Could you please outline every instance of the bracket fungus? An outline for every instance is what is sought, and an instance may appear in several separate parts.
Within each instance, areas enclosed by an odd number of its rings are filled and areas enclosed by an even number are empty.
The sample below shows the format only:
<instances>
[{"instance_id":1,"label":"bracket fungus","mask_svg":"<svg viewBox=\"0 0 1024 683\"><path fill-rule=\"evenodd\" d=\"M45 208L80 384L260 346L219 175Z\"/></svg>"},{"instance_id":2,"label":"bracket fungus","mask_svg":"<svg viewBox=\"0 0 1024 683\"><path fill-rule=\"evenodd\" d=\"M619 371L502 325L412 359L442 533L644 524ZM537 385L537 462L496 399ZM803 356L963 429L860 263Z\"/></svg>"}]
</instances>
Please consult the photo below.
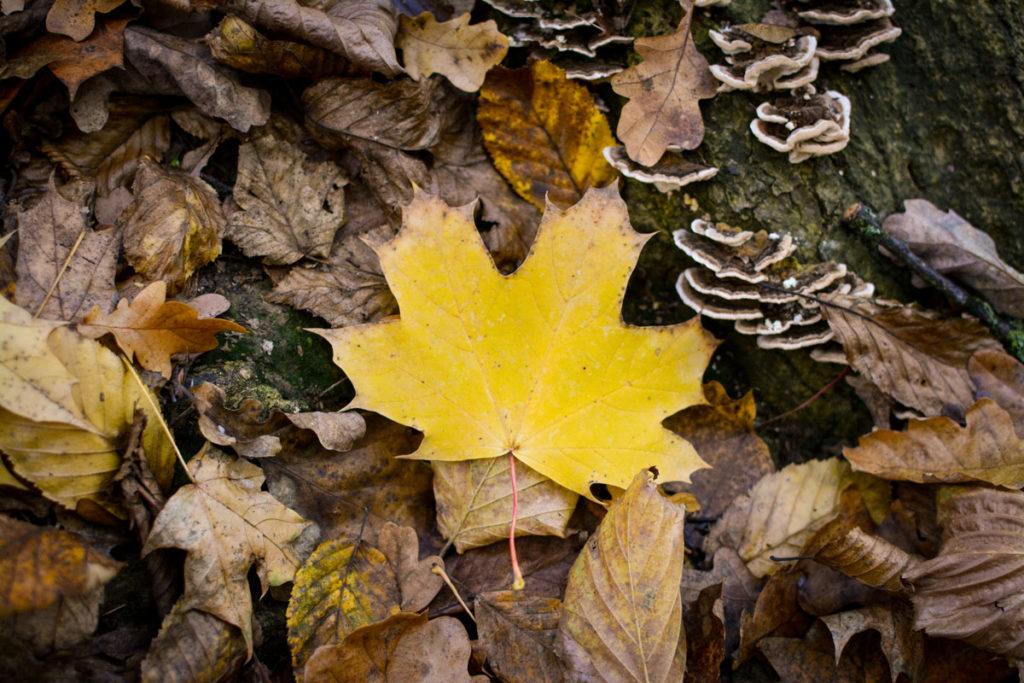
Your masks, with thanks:
<instances>
[{"instance_id":1,"label":"bracket fungus","mask_svg":"<svg viewBox=\"0 0 1024 683\"><path fill-rule=\"evenodd\" d=\"M882 53L871 53L870 50L877 45L893 41L901 35L902 29L896 26L886 17L878 20L867 23L829 27L823 34L817 48L817 56L824 61L836 61L841 60L847 62L839 68L852 72L888 61L889 55Z\"/></svg>"},{"instance_id":2,"label":"bracket fungus","mask_svg":"<svg viewBox=\"0 0 1024 683\"><path fill-rule=\"evenodd\" d=\"M608 163L625 176L646 183L653 184L660 192L669 193L691 183L706 180L715 176L719 169L683 159L680 155L670 153L664 156L661 161L650 167L636 163L629 158L623 146L604 147L603 154Z\"/></svg>"},{"instance_id":3,"label":"bracket fungus","mask_svg":"<svg viewBox=\"0 0 1024 683\"><path fill-rule=\"evenodd\" d=\"M856 296L870 296L874 287L849 271L845 264L829 262L801 266L790 257L796 248L789 234L780 235L741 229L703 219L695 219L688 230L678 230L673 233L675 244L704 267L687 268L677 279L676 288L683 302L700 313L715 319L732 321L738 333L757 336L757 345L762 348L794 349L825 344L833 338L832 330L822 316L818 301L820 295L840 293Z\"/></svg>"},{"instance_id":4,"label":"bracket fungus","mask_svg":"<svg viewBox=\"0 0 1024 683\"><path fill-rule=\"evenodd\" d=\"M719 31L709 30L710 39L726 54L726 65L717 64L710 66L711 73L721 82L720 91L743 90L763 92L796 88L814 81L818 73L819 61L815 55L818 42L816 31L810 28L795 28L772 24L755 23L731 26Z\"/></svg>"},{"instance_id":5,"label":"bracket fungus","mask_svg":"<svg viewBox=\"0 0 1024 683\"><path fill-rule=\"evenodd\" d=\"M865 22L891 16L895 10L891 0L831 0L827 2L814 2L807 0L799 0L796 7L810 5L809 9L796 9L796 14L802 19L810 23L832 25L845 25Z\"/></svg>"},{"instance_id":6,"label":"bracket fungus","mask_svg":"<svg viewBox=\"0 0 1024 683\"><path fill-rule=\"evenodd\" d=\"M751 124L750 129L758 140L780 152L788 152L790 163L799 163L809 158L833 153L842 150L849 142L851 105L848 98L833 90L819 94L812 85L793 91L791 97L779 98L773 103L764 102L756 109L757 117Z\"/></svg>"}]
</instances>

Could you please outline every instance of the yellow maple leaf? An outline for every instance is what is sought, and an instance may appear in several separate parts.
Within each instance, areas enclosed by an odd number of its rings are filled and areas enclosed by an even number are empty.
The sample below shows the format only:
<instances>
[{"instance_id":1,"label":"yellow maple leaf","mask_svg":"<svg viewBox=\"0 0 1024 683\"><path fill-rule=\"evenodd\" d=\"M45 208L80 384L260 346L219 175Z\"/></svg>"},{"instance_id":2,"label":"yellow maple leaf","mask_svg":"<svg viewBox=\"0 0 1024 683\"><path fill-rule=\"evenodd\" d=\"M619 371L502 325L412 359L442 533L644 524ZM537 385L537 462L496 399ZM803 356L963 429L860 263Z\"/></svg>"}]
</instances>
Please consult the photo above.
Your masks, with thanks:
<instances>
[{"instance_id":1,"label":"yellow maple leaf","mask_svg":"<svg viewBox=\"0 0 1024 683\"><path fill-rule=\"evenodd\" d=\"M563 212L549 203L527 261L513 275L503 276L494 266L475 227L472 206L451 209L441 201L419 193L405 212L402 232L378 250L382 269L399 304L401 319L319 332L333 344L334 359L352 379L357 395L350 407L372 410L425 432L424 440L412 458L451 461L512 455L570 490L591 497L592 482L625 488L640 469L657 465L662 481L688 480L689 474L705 465L691 445L662 426L661 420L684 407L704 402L700 379L716 342L695 320L660 328L624 325L620 311L628 279L648 236L634 232L617 188L591 189L578 204Z\"/></svg>"}]
</instances>

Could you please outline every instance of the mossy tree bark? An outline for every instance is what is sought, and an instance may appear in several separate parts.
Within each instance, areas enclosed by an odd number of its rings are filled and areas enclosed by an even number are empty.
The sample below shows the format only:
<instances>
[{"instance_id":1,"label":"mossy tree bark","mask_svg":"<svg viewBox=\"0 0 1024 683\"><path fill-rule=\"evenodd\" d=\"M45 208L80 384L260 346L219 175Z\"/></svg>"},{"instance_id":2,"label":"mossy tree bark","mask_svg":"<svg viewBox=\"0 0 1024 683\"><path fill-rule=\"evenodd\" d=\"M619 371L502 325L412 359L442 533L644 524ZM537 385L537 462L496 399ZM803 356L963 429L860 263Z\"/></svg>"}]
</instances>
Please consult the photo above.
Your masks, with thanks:
<instances>
[{"instance_id":1,"label":"mossy tree bark","mask_svg":"<svg viewBox=\"0 0 1024 683\"><path fill-rule=\"evenodd\" d=\"M688 209L680 192L668 197L631 180L625 189L635 227L669 234L702 213L733 225L793 234L801 261L838 260L877 285L878 295L902 299L922 298L934 308L946 306L941 297L911 289L907 271L873 252L839 224L844 210L861 201L883 216L903 210L903 199L923 197L943 209L952 209L994 238L1004 260L1024 271L1024 80L1024 14L1015 0L978 0L967 5L953 0L897 0L894 19L904 32L895 43L880 48L892 55L888 63L850 75L825 62L816 85L845 93L853 107L850 145L840 153L796 164L757 141L747 129L757 104L773 96L729 92L703 104L707 135L695 156L721 170L714 180L685 189L700 204L697 212ZM805 352L764 351L726 325L709 324L725 340L711 374L723 377L731 388L755 387L760 420L783 412L812 395L839 372L838 366L815 364ZM871 428L865 411L851 390L842 387L800 413L765 429L777 458L785 462L829 454ZM663 322L688 318L693 313L681 303L670 304L674 278L689 262L667 239L656 239L632 288L633 319ZM719 51L706 39L708 28L723 24L757 21L770 6L769 0L735 0L728 8L699 12L693 25L697 44L712 63L723 61ZM679 18L678 3L640 1L634 23L636 36L671 32ZM656 314L648 309L650 301L663 302Z\"/></svg>"}]
</instances>

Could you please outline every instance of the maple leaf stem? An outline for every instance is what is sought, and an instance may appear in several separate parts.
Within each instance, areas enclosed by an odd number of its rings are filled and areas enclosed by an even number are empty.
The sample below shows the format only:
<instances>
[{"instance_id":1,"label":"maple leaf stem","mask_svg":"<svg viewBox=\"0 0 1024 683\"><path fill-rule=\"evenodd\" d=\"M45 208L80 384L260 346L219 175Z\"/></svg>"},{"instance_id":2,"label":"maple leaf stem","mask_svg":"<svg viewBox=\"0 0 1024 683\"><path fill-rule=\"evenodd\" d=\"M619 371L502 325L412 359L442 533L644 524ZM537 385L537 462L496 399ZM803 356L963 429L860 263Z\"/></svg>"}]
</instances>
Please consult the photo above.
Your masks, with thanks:
<instances>
[{"instance_id":1,"label":"maple leaf stem","mask_svg":"<svg viewBox=\"0 0 1024 683\"><path fill-rule=\"evenodd\" d=\"M515 530L518 512L518 495L515 471L515 459L513 453L509 451L511 483L512 489L512 511L509 540L511 560L514 580L512 586L513 590L522 590L525 586L525 582L518 562L515 544Z\"/></svg>"}]
</instances>

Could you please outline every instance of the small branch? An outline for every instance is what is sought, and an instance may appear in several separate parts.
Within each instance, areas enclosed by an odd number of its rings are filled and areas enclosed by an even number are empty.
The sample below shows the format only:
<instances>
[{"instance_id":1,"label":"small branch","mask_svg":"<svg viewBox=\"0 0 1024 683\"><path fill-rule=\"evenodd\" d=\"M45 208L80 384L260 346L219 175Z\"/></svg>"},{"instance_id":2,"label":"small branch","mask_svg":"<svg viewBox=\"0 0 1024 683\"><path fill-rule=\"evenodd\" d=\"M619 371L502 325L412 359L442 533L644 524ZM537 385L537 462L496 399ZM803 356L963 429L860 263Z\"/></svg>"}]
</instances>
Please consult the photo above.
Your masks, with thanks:
<instances>
[{"instance_id":1,"label":"small branch","mask_svg":"<svg viewBox=\"0 0 1024 683\"><path fill-rule=\"evenodd\" d=\"M774 422L781 420L807 407L831 389L848 374L850 367L846 366L839 374L827 384L819 390L812 396L794 408L781 414L755 425L755 429L759 429Z\"/></svg>"},{"instance_id":2,"label":"small branch","mask_svg":"<svg viewBox=\"0 0 1024 683\"><path fill-rule=\"evenodd\" d=\"M863 240L876 247L883 247L927 283L940 291L952 301L985 324L996 338L1019 360L1024 361L1024 330L1017 329L997 314L990 304L972 295L913 253L907 243L886 233L873 211L862 204L855 204L847 210L841 221L855 229Z\"/></svg>"}]
</instances>

